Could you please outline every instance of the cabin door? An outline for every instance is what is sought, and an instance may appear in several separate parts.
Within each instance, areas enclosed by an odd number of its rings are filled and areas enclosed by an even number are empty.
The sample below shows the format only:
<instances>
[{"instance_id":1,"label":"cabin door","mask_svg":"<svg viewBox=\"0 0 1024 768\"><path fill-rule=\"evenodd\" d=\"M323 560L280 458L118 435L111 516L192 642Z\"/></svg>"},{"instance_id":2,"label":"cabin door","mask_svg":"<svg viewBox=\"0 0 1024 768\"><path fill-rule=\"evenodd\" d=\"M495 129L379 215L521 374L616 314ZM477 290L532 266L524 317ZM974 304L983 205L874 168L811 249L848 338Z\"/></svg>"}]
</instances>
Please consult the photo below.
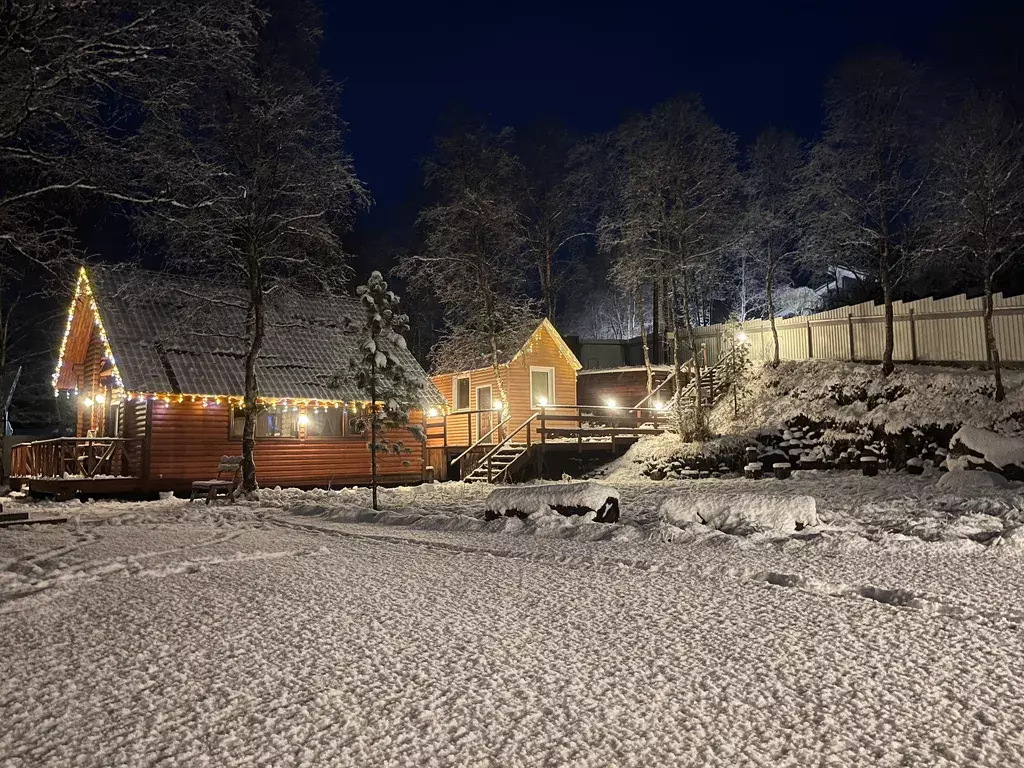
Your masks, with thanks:
<instances>
[{"instance_id":1,"label":"cabin door","mask_svg":"<svg viewBox=\"0 0 1024 768\"><path fill-rule=\"evenodd\" d=\"M494 412L492 408L492 387L489 385L476 387L477 403L477 436L478 440L491 431L495 424L494 419ZM493 442L494 435L491 435L481 442L488 443Z\"/></svg>"}]
</instances>

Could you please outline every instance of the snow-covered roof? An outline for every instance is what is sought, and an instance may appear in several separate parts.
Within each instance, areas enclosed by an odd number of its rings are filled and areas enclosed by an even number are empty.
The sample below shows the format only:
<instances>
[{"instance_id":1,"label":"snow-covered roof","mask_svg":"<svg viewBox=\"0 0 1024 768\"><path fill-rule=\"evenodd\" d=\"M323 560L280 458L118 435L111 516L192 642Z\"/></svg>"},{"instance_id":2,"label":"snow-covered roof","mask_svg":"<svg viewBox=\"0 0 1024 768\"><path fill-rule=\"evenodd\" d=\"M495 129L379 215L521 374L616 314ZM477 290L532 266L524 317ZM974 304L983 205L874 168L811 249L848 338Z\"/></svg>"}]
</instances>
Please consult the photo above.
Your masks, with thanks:
<instances>
[{"instance_id":1,"label":"snow-covered roof","mask_svg":"<svg viewBox=\"0 0 1024 768\"><path fill-rule=\"evenodd\" d=\"M214 284L161 272L90 267L86 270L98 311L125 389L131 392L242 395L244 391L244 373L246 302L242 286ZM357 298L291 293L266 297L266 336L257 365L260 396L271 398L301 398L331 400L366 400L350 372L350 364L358 354L358 318L363 314ZM408 349L392 350L399 361L422 382L425 405L443 404L443 398Z\"/></svg>"}]
</instances>

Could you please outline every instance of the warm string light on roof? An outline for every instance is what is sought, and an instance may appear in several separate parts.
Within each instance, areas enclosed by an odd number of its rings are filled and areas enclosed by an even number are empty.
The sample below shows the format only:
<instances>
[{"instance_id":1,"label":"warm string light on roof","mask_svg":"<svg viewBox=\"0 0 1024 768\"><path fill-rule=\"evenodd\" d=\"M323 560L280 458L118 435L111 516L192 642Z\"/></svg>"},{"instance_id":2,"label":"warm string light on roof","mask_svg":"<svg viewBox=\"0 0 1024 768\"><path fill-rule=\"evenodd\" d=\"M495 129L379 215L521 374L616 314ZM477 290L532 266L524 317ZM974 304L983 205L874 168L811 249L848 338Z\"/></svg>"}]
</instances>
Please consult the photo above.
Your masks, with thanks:
<instances>
[{"instance_id":1,"label":"warm string light on roof","mask_svg":"<svg viewBox=\"0 0 1024 768\"><path fill-rule=\"evenodd\" d=\"M89 307L92 313L94 322L103 346L105 359L110 361L112 367L111 372L116 389L122 389L123 383L100 316L99 310L88 279L85 266L80 268L73 299L68 314L66 325L59 349L57 366L52 377L52 382L55 396L59 396L58 385L59 379L67 349L68 342L75 315L76 306L83 293L88 299Z\"/></svg>"}]
</instances>

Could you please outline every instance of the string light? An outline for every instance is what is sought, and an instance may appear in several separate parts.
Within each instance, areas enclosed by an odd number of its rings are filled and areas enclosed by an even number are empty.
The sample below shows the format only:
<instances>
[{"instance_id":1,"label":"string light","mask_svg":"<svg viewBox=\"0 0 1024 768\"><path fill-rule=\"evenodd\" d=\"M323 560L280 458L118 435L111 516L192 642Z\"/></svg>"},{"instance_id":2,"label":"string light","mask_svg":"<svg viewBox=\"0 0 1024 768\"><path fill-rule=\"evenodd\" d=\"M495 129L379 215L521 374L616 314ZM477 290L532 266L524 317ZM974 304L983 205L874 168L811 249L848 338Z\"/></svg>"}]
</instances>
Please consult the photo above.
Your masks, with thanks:
<instances>
[{"instance_id":1,"label":"string light","mask_svg":"<svg viewBox=\"0 0 1024 768\"><path fill-rule=\"evenodd\" d=\"M123 384L109 340L101 319L98 306L88 279L85 266L80 268L72 303L69 310L64 332L59 349L58 363L52 377L52 383L56 394L66 351L79 300L83 300L83 294L88 300L88 305L92 314L94 323L103 346L104 354L104 359L109 360L111 364L111 375L116 389L121 389Z\"/></svg>"},{"instance_id":2,"label":"string light","mask_svg":"<svg viewBox=\"0 0 1024 768\"><path fill-rule=\"evenodd\" d=\"M173 400L183 405L186 398L193 403L200 401L203 407L225 404L240 407L245 405L245 396L202 393L142 392L125 390L123 383L85 266L79 268L74 294L69 309L59 349L57 365L52 375L52 383L55 397L60 395L59 384L79 303L87 304L92 315L95 328L103 346L104 358L110 362L113 385L110 389L111 402L130 402L163 401L165 408L169 408ZM307 409L311 406L317 414L320 408L341 408L346 412L357 409L359 403L355 401L336 400L320 398L270 398L258 397L257 404L276 408L281 407L297 412L301 406ZM83 402L87 407L105 402L106 394L94 392L86 395ZM79 387L75 386L63 390L67 398L80 395ZM438 414L438 408L430 408L430 415Z\"/></svg>"}]
</instances>

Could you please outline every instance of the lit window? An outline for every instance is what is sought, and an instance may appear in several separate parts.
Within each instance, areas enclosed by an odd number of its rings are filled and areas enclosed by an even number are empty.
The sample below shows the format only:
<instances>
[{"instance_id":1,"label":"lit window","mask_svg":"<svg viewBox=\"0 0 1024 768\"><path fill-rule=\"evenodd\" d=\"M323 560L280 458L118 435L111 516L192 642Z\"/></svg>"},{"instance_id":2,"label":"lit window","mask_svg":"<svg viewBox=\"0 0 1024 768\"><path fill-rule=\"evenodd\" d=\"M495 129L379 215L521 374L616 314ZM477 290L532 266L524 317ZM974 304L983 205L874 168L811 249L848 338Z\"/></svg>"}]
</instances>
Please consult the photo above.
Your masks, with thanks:
<instances>
[{"instance_id":1,"label":"lit window","mask_svg":"<svg viewBox=\"0 0 1024 768\"><path fill-rule=\"evenodd\" d=\"M531 403L536 407L554 404L555 399L554 386L554 368L543 368L531 367L530 372L531 394Z\"/></svg>"},{"instance_id":2,"label":"lit window","mask_svg":"<svg viewBox=\"0 0 1024 768\"><path fill-rule=\"evenodd\" d=\"M467 376L454 379L454 406L455 410L469 410L470 406L470 378Z\"/></svg>"},{"instance_id":3,"label":"lit window","mask_svg":"<svg viewBox=\"0 0 1024 768\"><path fill-rule=\"evenodd\" d=\"M276 437L299 438L299 413L289 408L281 410L271 409L261 411L256 415L255 438L272 438ZM235 408L233 412L231 427L231 436L239 438L243 436L245 418L243 409Z\"/></svg>"},{"instance_id":4,"label":"lit window","mask_svg":"<svg viewBox=\"0 0 1024 768\"><path fill-rule=\"evenodd\" d=\"M343 435L343 411L339 408L328 408L317 411L307 410L308 422L306 426L306 437L339 437Z\"/></svg>"}]
</instances>

